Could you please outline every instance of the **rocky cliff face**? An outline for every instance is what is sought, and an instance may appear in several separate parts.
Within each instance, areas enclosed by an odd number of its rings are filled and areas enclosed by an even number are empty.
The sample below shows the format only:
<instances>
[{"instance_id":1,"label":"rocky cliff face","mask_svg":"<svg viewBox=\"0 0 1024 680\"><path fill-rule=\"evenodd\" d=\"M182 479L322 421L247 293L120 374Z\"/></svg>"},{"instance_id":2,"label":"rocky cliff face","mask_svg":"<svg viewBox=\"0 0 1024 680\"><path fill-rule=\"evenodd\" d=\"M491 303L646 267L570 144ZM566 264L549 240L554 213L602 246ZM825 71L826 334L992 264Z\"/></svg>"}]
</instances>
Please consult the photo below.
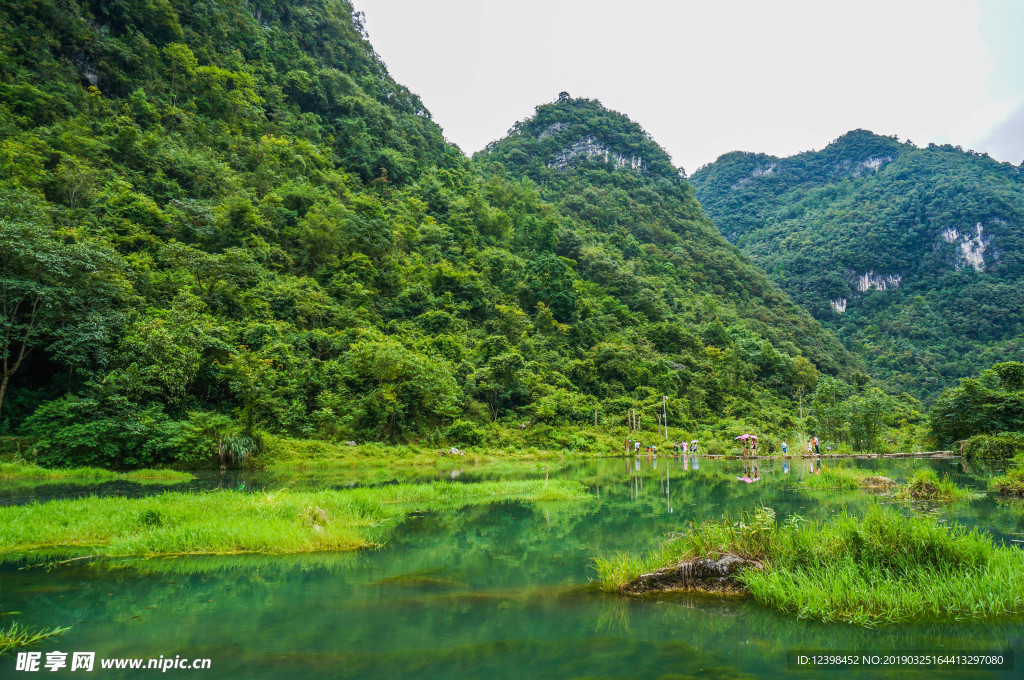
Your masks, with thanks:
<instances>
[{"instance_id":1,"label":"rocky cliff face","mask_svg":"<svg viewBox=\"0 0 1024 680\"><path fill-rule=\"evenodd\" d=\"M588 135L557 152L552 160L546 164L551 168L562 169L582 159L596 159L611 164L616 168L627 168L631 170L644 171L644 161L639 155L618 153L609 146L592 135Z\"/></svg>"}]
</instances>

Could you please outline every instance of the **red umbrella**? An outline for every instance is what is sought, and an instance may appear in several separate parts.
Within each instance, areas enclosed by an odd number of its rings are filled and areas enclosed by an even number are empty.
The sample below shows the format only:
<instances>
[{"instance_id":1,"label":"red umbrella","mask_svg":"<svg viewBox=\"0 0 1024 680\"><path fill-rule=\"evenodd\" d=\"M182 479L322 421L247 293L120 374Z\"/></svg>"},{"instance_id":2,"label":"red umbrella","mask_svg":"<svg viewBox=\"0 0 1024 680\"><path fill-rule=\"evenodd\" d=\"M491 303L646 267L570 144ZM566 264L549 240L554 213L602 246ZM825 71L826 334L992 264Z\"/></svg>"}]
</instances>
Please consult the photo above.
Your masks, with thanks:
<instances>
[{"instance_id":1,"label":"red umbrella","mask_svg":"<svg viewBox=\"0 0 1024 680\"><path fill-rule=\"evenodd\" d=\"M743 434L739 436L734 439L737 440L756 439L756 436L748 434Z\"/></svg>"}]
</instances>

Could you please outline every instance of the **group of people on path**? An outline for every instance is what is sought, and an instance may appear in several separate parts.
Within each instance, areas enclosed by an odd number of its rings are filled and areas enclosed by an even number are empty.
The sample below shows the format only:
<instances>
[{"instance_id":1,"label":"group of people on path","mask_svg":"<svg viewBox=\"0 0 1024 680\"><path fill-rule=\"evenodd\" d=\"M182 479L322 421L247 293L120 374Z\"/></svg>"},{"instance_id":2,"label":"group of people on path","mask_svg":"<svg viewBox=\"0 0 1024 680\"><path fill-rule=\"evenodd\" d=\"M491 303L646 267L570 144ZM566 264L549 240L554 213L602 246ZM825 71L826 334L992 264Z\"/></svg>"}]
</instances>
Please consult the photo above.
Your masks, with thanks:
<instances>
[{"instance_id":1,"label":"group of people on path","mask_svg":"<svg viewBox=\"0 0 1024 680\"><path fill-rule=\"evenodd\" d=\"M632 446L636 455L640 455L642 445L640 441L636 440L627 440L627 450ZM649 455L657 455L658 450L656 445L649 445L645 447L645 453Z\"/></svg>"},{"instance_id":2,"label":"group of people on path","mask_svg":"<svg viewBox=\"0 0 1024 680\"><path fill-rule=\"evenodd\" d=\"M626 442L627 451L632 446L633 452L639 456L642 448L647 455L657 455L658 449L656 445L651 445L643 447L640 441L631 439ZM698 442L695 440L688 444L684 441L676 442L673 447L674 454L692 453L696 453Z\"/></svg>"},{"instance_id":3,"label":"group of people on path","mask_svg":"<svg viewBox=\"0 0 1024 680\"><path fill-rule=\"evenodd\" d=\"M741 453L743 457L752 457L757 456L758 444L757 437L753 437L747 440L744 440L744 444ZM819 442L818 438L815 436L807 441L807 453L810 455L820 455ZM787 441L783 440L780 445L782 456L788 455L788 445Z\"/></svg>"}]
</instances>

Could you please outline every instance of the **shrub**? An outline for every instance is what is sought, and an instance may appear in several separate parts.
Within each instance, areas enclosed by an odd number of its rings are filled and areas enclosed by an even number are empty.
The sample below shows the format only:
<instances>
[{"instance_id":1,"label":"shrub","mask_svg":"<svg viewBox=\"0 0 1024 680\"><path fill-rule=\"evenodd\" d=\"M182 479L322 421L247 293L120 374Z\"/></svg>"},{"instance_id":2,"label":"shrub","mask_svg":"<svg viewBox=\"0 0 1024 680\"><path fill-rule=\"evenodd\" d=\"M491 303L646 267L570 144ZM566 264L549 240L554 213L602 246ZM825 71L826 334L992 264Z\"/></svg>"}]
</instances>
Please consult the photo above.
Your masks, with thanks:
<instances>
[{"instance_id":1,"label":"shrub","mask_svg":"<svg viewBox=\"0 0 1024 680\"><path fill-rule=\"evenodd\" d=\"M171 453L166 441L166 427L168 419L160 405L154 404L143 408L120 398L104 399L84 398L68 395L59 399L44 403L27 420L25 426L27 433L39 439L36 448L38 453L37 462L44 467L71 467L92 466L110 468L133 468L151 466L171 461Z\"/></svg>"},{"instance_id":2,"label":"shrub","mask_svg":"<svg viewBox=\"0 0 1024 680\"><path fill-rule=\"evenodd\" d=\"M718 441L711 441L703 452L709 455L721 456L726 454L727 450L725 445Z\"/></svg>"},{"instance_id":3,"label":"shrub","mask_svg":"<svg viewBox=\"0 0 1024 680\"><path fill-rule=\"evenodd\" d=\"M948 474L940 480L936 472L928 467L917 471L908 483L907 487L898 493L897 497L904 500L926 500L949 501L968 500L976 498L982 495L968 489L958 487L950 480Z\"/></svg>"},{"instance_id":4,"label":"shrub","mask_svg":"<svg viewBox=\"0 0 1024 680\"><path fill-rule=\"evenodd\" d=\"M1024 451L1024 433L1016 432L1003 432L995 435L976 435L967 440L963 448L964 455L969 458L980 459L1009 459Z\"/></svg>"},{"instance_id":5,"label":"shrub","mask_svg":"<svg viewBox=\"0 0 1024 680\"><path fill-rule=\"evenodd\" d=\"M165 430L168 436L168 444L173 451L176 463L187 468L211 468L217 463L220 441L232 425L232 419L222 414L203 412L189 412L185 420L169 423Z\"/></svg>"},{"instance_id":6,"label":"shrub","mask_svg":"<svg viewBox=\"0 0 1024 680\"><path fill-rule=\"evenodd\" d=\"M477 445L481 443L483 439L483 435L472 422L460 419L453 422L446 430L446 436L449 441L455 444L468 445Z\"/></svg>"}]
</instances>

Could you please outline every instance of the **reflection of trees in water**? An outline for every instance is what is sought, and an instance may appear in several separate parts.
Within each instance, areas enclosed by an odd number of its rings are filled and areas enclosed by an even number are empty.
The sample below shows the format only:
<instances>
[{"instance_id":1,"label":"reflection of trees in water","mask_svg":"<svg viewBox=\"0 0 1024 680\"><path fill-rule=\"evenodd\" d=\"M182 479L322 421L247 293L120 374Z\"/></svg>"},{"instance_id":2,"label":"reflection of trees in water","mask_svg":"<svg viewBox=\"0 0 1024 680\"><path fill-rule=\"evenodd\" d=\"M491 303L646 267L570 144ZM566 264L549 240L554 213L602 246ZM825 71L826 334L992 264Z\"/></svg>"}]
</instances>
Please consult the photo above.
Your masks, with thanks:
<instances>
[{"instance_id":1,"label":"reflection of trees in water","mask_svg":"<svg viewBox=\"0 0 1024 680\"><path fill-rule=\"evenodd\" d=\"M356 553L182 558L67 566L53 571L3 569L5 609L23 610L25 625L76 625L61 643L77 649L120 650L127 656L164 655L181 651L214 658L224 677L243 676L258 666L261 678L427 677L550 678L592 675L643 678L661 676L743 678L743 673L785 675L784 652L789 649L962 649L1020 648L1023 631L1019 623L958 624L930 623L871 630L797 620L746 600L670 595L626 600L588 590L589 560L598 552L647 550L669 533L685 529L687 524L769 505L782 517L791 512L820 519L844 508L856 513L875 500L864 493L802 493L797 473L782 475L782 460L759 463L763 481L753 486L734 481L743 461L700 460L700 471L682 469L682 460L663 455L656 470L644 459L638 473L633 458L574 462L557 474L587 484L595 498L565 503L499 503L417 514L388 532L385 548ZM1009 532L1022 530L1024 505L988 499L945 509L948 518ZM904 480L924 461L866 462L873 471ZM911 677L903 670L880 671L868 677ZM929 670L929 679L946 672Z\"/></svg>"}]
</instances>

